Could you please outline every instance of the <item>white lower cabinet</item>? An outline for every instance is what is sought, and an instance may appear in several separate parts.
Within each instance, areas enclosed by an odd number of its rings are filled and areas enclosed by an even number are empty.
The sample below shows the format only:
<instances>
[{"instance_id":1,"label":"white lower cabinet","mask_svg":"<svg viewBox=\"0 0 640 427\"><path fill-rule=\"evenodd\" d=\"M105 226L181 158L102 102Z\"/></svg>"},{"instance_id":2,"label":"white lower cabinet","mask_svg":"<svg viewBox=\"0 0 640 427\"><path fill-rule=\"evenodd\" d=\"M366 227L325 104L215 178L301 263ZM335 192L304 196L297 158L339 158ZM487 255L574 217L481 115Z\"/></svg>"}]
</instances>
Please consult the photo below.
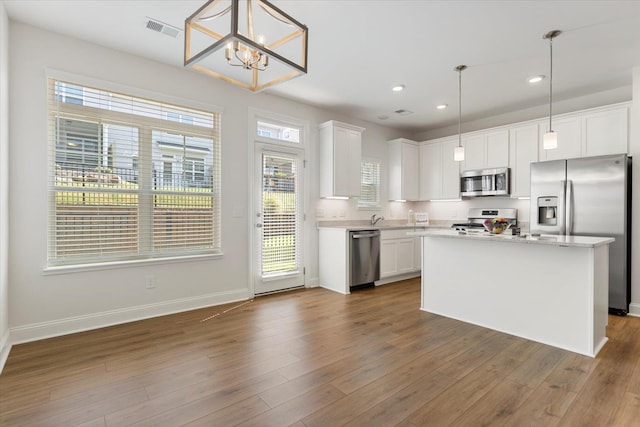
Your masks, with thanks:
<instances>
[{"instance_id":1,"label":"white lower cabinet","mask_svg":"<svg viewBox=\"0 0 640 427\"><path fill-rule=\"evenodd\" d=\"M422 267L422 259L421 252L422 254L422 249L421 245L422 239L421 237L414 237L414 270L417 271L421 271Z\"/></svg>"},{"instance_id":2,"label":"white lower cabinet","mask_svg":"<svg viewBox=\"0 0 640 427\"><path fill-rule=\"evenodd\" d=\"M401 275L419 272L421 265L419 255L419 245L416 245L416 237L407 236L408 229L399 229L397 230L382 230L381 235L380 260L380 275L381 279ZM416 256L416 249L418 249L418 253Z\"/></svg>"}]
</instances>

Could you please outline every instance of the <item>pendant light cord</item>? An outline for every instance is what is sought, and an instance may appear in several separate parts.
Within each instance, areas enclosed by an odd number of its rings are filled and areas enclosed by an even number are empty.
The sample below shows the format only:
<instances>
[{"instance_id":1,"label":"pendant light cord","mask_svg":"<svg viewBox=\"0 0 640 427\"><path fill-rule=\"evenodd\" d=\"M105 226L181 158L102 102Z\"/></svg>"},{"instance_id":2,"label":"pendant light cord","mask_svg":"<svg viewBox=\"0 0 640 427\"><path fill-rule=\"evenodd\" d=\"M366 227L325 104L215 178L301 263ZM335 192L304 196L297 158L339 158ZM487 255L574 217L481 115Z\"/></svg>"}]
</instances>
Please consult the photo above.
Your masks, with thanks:
<instances>
[{"instance_id":1,"label":"pendant light cord","mask_svg":"<svg viewBox=\"0 0 640 427\"><path fill-rule=\"evenodd\" d=\"M550 56L550 62L549 85L549 132L553 132L552 127L552 105L553 93L552 89L553 79L553 39L558 36L563 32L559 30L554 30L547 33L542 37L549 40Z\"/></svg>"},{"instance_id":2,"label":"pendant light cord","mask_svg":"<svg viewBox=\"0 0 640 427\"><path fill-rule=\"evenodd\" d=\"M465 65L460 65L455 68L455 71L458 71L459 75L459 111L458 132L459 136L458 147L462 147L461 142L461 110L462 112L461 105L461 91L462 93L461 84L462 79L461 77L462 71L466 69L468 67Z\"/></svg>"},{"instance_id":3,"label":"pendant light cord","mask_svg":"<svg viewBox=\"0 0 640 427\"><path fill-rule=\"evenodd\" d=\"M458 66L459 76L459 119L458 128L459 138L459 142L458 146L461 147L461 80L462 68Z\"/></svg>"},{"instance_id":4,"label":"pendant light cord","mask_svg":"<svg viewBox=\"0 0 640 427\"><path fill-rule=\"evenodd\" d=\"M552 94L553 72L553 37L549 37L550 49L550 67L549 90L549 132L552 132Z\"/></svg>"}]
</instances>

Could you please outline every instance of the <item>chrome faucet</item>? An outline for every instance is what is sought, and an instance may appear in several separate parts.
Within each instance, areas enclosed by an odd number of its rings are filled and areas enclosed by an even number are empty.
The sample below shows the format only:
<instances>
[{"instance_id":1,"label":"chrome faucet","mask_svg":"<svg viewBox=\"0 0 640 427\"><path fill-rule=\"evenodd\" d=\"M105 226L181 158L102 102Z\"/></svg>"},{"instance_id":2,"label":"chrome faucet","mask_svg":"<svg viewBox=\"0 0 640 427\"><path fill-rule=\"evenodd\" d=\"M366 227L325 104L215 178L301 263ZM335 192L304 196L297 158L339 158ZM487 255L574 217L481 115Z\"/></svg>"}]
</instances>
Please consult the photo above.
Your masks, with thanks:
<instances>
[{"instance_id":1,"label":"chrome faucet","mask_svg":"<svg viewBox=\"0 0 640 427\"><path fill-rule=\"evenodd\" d=\"M372 226L377 224L380 221L384 220L384 218L383 216L379 216L379 217L375 214L373 214L370 219L371 223Z\"/></svg>"}]
</instances>

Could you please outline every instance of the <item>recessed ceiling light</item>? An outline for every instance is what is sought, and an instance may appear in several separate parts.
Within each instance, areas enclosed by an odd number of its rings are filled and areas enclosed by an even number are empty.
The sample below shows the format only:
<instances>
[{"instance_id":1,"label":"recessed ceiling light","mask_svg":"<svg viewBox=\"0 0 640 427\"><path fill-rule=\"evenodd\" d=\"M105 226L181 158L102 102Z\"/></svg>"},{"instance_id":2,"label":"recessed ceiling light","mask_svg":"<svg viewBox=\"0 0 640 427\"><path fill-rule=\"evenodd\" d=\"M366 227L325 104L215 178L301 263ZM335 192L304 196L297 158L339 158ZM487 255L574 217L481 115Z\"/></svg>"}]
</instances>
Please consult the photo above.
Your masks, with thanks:
<instances>
[{"instance_id":1,"label":"recessed ceiling light","mask_svg":"<svg viewBox=\"0 0 640 427\"><path fill-rule=\"evenodd\" d=\"M446 109L448 106L448 104L440 104L435 107L439 110Z\"/></svg>"},{"instance_id":2,"label":"recessed ceiling light","mask_svg":"<svg viewBox=\"0 0 640 427\"><path fill-rule=\"evenodd\" d=\"M381 115L377 117L379 120L386 120L390 117L387 115Z\"/></svg>"},{"instance_id":3,"label":"recessed ceiling light","mask_svg":"<svg viewBox=\"0 0 640 427\"><path fill-rule=\"evenodd\" d=\"M413 114L413 111L408 110L404 109L398 109L394 111L394 113L401 116Z\"/></svg>"},{"instance_id":4,"label":"recessed ceiling light","mask_svg":"<svg viewBox=\"0 0 640 427\"><path fill-rule=\"evenodd\" d=\"M528 79L528 83L534 84L537 83L541 82L545 77L544 75L536 75L538 76L533 76Z\"/></svg>"},{"instance_id":5,"label":"recessed ceiling light","mask_svg":"<svg viewBox=\"0 0 640 427\"><path fill-rule=\"evenodd\" d=\"M399 84L401 85L397 85L393 86L392 90L395 92L399 92L404 90L405 89L405 85Z\"/></svg>"}]
</instances>

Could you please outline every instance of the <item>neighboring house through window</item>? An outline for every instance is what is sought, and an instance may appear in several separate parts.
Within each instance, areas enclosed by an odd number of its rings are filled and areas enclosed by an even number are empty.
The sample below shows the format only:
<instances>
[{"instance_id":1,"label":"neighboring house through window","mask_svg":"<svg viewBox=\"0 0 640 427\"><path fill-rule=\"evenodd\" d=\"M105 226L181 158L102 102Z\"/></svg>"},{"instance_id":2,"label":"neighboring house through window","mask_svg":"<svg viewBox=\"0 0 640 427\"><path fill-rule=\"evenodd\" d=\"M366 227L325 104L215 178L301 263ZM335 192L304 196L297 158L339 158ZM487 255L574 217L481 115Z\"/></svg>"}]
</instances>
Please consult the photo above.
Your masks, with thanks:
<instances>
[{"instance_id":1,"label":"neighboring house through window","mask_svg":"<svg viewBox=\"0 0 640 427\"><path fill-rule=\"evenodd\" d=\"M208 112L50 79L49 115L50 119L50 155L48 266L79 265L119 261L221 253L220 197L220 114Z\"/></svg>"}]
</instances>

